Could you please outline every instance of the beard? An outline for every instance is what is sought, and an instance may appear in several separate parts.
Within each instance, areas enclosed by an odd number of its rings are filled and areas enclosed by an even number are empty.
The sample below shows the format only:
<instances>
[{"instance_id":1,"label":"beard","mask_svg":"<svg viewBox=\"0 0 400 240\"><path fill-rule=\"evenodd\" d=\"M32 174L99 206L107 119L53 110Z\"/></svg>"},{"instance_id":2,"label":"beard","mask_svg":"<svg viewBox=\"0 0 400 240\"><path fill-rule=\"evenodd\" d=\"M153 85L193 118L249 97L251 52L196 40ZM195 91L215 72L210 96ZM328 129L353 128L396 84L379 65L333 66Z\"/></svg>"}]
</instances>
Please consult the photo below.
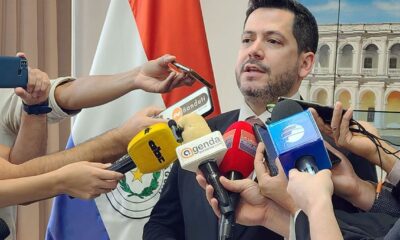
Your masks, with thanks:
<instances>
[{"instance_id":1,"label":"beard","mask_svg":"<svg viewBox=\"0 0 400 240\"><path fill-rule=\"evenodd\" d=\"M247 101L262 103L262 104L273 103L277 101L279 97L288 95L297 81L298 76L297 73L297 63L296 66L281 74L280 75L272 76L272 73L270 69L265 73L268 75L268 79L264 85L260 87L242 87L240 80L240 75L236 73L236 78L237 84L240 90Z\"/></svg>"}]
</instances>

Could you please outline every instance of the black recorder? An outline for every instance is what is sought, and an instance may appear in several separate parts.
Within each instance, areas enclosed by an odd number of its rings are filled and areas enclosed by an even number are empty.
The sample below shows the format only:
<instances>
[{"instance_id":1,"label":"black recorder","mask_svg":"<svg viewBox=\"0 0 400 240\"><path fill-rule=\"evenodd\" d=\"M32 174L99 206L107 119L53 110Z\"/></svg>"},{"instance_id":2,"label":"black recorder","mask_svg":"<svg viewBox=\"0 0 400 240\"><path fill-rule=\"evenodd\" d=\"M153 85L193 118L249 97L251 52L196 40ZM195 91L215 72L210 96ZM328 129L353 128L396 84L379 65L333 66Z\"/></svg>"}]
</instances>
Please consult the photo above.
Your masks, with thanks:
<instances>
[{"instance_id":1,"label":"black recorder","mask_svg":"<svg viewBox=\"0 0 400 240\"><path fill-rule=\"evenodd\" d=\"M26 88L28 80L28 64L26 59L22 57L0 56L0 88L12 88L21 87Z\"/></svg>"},{"instance_id":2,"label":"black recorder","mask_svg":"<svg viewBox=\"0 0 400 240\"><path fill-rule=\"evenodd\" d=\"M303 110L307 110L309 108L314 108L325 123L330 124L332 119L333 115L334 108L333 107L321 105L317 103L309 102L301 100L294 99L283 97L279 97L278 101L289 100L294 101L300 105L303 109ZM347 110L343 110L342 113L343 116ZM353 125L353 119L351 119L350 124L351 125Z\"/></svg>"}]
</instances>

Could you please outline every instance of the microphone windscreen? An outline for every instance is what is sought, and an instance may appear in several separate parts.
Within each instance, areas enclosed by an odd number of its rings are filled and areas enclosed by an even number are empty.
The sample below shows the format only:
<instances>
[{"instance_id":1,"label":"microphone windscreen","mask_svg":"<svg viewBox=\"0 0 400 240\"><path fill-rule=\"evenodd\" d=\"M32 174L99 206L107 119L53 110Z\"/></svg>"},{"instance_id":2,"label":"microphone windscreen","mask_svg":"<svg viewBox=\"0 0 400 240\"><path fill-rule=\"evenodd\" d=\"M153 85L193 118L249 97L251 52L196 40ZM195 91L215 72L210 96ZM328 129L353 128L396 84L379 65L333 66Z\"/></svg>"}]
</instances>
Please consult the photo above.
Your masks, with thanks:
<instances>
[{"instance_id":1,"label":"microphone windscreen","mask_svg":"<svg viewBox=\"0 0 400 240\"><path fill-rule=\"evenodd\" d=\"M179 126L183 128L182 136L183 140L183 144L199 138L208 134L212 132L211 131L207 123L204 118L196 113L192 113L185 115L177 122Z\"/></svg>"},{"instance_id":2,"label":"microphone windscreen","mask_svg":"<svg viewBox=\"0 0 400 240\"><path fill-rule=\"evenodd\" d=\"M226 131L223 136L228 149L219 167L220 171L224 175L232 171L235 171L241 173L242 177L245 178L250 175L254 168L254 159L256 151L257 144L252 126L247 122L243 121L239 121L232 124Z\"/></svg>"},{"instance_id":3,"label":"microphone windscreen","mask_svg":"<svg viewBox=\"0 0 400 240\"><path fill-rule=\"evenodd\" d=\"M287 99L278 102L273 109L272 113L271 114L271 123L275 122L293 115L304 111L302 107L298 103L293 100Z\"/></svg>"}]
</instances>

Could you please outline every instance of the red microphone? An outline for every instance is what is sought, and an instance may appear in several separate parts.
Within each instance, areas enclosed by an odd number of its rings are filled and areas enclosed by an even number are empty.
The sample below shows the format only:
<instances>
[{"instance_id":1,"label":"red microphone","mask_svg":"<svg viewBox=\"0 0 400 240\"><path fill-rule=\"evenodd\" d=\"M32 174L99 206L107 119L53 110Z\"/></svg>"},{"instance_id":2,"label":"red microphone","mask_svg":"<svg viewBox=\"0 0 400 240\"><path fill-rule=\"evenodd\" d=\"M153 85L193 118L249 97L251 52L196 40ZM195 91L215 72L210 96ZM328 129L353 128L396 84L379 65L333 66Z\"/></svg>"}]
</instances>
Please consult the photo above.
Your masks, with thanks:
<instances>
[{"instance_id":1,"label":"red microphone","mask_svg":"<svg viewBox=\"0 0 400 240\"><path fill-rule=\"evenodd\" d=\"M228 149L224 156L224 157L219 166L220 173L231 180L236 180L246 178L254 171L254 159L256 152L257 144L252 125L244 121L239 121L232 124L225 132L223 136L225 143ZM235 223L235 209L240 198L240 194L230 192L229 195L234 211L227 214L222 214L219 226L219 239L232 239L232 234Z\"/></svg>"},{"instance_id":2,"label":"red microphone","mask_svg":"<svg viewBox=\"0 0 400 240\"><path fill-rule=\"evenodd\" d=\"M219 167L221 174L225 175L228 179L235 171L234 175L241 174L236 179L248 177L254 170L254 159L256 151L257 144L252 125L247 122L243 121L239 121L234 123L227 129L223 135L224 140L226 145L228 149Z\"/></svg>"}]
</instances>

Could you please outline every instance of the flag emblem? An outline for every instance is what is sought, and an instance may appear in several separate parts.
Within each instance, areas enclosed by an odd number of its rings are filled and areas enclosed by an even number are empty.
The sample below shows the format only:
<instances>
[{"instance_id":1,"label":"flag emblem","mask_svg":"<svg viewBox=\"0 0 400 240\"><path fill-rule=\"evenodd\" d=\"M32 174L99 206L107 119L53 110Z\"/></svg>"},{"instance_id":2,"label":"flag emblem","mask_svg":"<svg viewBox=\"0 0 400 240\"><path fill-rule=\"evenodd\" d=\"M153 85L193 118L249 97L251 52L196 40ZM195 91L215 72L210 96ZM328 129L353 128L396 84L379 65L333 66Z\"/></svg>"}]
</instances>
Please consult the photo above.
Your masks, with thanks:
<instances>
[{"instance_id":1,"label":"flag emblem","mask_svg":"<svg viewBox=\"0 0 400 240\"><path fill-rule=\"evenodd\" d=\"M127 173L126 174L124 179L120 181L116 189L111 192L106 194L107 199L114 209L120 214L125 217L133 219L140 219L149 217L152 209L160 197L160 193L170 171L170 166L169 168L156 172L148 174L143 174L137 169Z\"/></svg>"}]
</instances>

